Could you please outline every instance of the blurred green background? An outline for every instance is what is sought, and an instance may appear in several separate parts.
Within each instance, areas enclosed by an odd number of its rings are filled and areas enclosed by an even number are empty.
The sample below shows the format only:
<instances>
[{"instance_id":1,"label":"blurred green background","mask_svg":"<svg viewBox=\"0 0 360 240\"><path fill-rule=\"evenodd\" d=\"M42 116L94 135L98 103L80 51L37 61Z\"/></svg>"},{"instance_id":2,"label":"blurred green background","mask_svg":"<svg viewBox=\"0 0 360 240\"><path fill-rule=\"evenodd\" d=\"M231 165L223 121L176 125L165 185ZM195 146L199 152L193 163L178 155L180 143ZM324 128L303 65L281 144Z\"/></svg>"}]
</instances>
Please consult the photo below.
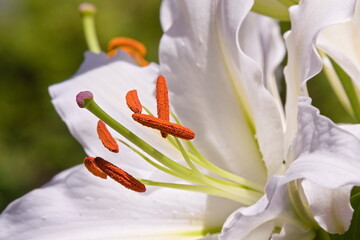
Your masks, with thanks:
<instances>
[{"instance_id":1,"label":"blurred green background","mask_svg":"<svg viewBox=\"0 0 360 240\"><path fill-rule=\"evenodd\" d=\"M84 155L82 148L70 135L65 125L57 115L51 103L47 89L49 85L65 80L75 73L83 59L83 53L87 48L83 35L82 24L77 6L84 1L74 0L57 1L39 0L34 1L24 0L0 0L0 153L0 213L9 202L50 180L52 176L62 170L82 162ZM89 1L97 6L96 26L101 46L106 51L108 42L112 37L121 36L132 37L144 43L148 49L148 59L157 61L158 44L162 33L159 21L159 12L160 0L134 1L120 0L94 1Z\"/></svg>"},{"instance_id":2,"label":"blurred green background","mask_svg":"<svg viewBox=\"0 0 360 240\"><path fill-rule=\"evenodd\" d=\"M62 170L82 162L84 155L82 148L70 135L65 125L57 115L51 104L47 89L49 85L62 81L70 77L77 69L83 59L83 53L87 48L84 40L80 15L77 10L81 0L56 1L38 0L34 1L24 0L0 0L0 157L0 213L9 202L50 180L52 176ZM161 36L161 31L159 21L159 12L160 0L135 1L119 0L95 1L89 1L97 6L98 12L96 19L97 31L102 48L106 50L108 41L114 36L125 36L134 38L144 43L148 49L148 60L157 61L158 44ZM310 81L310 92L314 100L314 104L321 108L322 113L333 118L337 122L352 121L340 105L326 81L319 74L317 81ZM285 29L290 26L284 24Z\"/></svg>"}]
</instances>

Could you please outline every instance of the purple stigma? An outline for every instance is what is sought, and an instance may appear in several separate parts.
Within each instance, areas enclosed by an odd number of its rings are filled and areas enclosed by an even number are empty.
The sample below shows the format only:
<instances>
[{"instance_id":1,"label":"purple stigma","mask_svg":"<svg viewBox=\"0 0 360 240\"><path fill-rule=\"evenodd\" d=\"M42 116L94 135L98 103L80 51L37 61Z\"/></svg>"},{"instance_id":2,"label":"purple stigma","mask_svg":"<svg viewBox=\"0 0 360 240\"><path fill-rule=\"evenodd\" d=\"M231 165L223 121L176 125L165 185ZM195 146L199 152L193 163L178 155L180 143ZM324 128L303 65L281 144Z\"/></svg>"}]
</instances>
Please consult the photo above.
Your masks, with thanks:
<instances>
[{"instance_id":1,"label":"purple stigma","mask_svg":"<svg viewBox=\"0 0 360 240\"><path fill-rule=\"evenodd\" d=\"M89 100L93 99L93 94L89 91L81 91L83 92L79 92L76 97L76 101L79 107L82 108L86 107L86 105L85 100Z\"/></svg>"}]
</instances>

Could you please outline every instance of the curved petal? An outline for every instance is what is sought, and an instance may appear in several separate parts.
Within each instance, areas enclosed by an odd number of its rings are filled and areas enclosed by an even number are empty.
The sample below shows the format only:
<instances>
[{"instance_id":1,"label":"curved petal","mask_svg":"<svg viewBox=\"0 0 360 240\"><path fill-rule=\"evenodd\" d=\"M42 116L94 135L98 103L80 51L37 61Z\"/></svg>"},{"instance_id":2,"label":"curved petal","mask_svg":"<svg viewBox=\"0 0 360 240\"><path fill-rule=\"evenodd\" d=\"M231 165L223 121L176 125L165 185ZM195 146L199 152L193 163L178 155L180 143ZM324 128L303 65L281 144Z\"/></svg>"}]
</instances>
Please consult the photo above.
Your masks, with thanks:
<instances>
[{"instance_id":1,"label":"curved petal","mask_svg":"<svg viewBox=\"0 0 360 240\"><path fill-rule=\"evenodd\" d=\"M0 216L0 239L14 240L19 239L37 240L58 239L64 240L69 239L89 240L94 239L199 239L207 231L212 229L204 229L203 222L206 206L206 195L175 190L159 188L145 195L129 191L110 179L105 180L91 176L83 167L77 166L58 174L51 182L39 189L33 191L9 205Z\"/></svg>"},{"instance_id":2,"label":"curved petal","mask_svg":"<svg viewBox=\"0 0 360 240\"><path fill-rule=\"evenodd\" d=\"M54 106L74 137L79 141L84 148L87 154L91 156L100 156L110 161L120 158L127 162L132 163L137 170L142 171L143 176L148 174L149 165L144 163L142 159L135 154L131 154L131 150L126 147L120 146L120 154L113 153L104 148L97 135L96 128L98 119L91 113L85 109L80 109L75 102L75 96L81 91L92 91L95 101L109 114L119 122L160 151L175 160L181 159L180 153L167 141L160 136L159 132L143 126L133 121L131 117L132 113L127 106L125 99L127 91L137 89L141 102L154 113L156 112L156 100L154 96L155 82L158 75L158 65L152 64L147 67L140 67L127 61L128 55L119 53L115 57L110 58L103 54L86 53L84 62L79 70L73 77L68 80L50 87L49 90ZM126 140L111 129L112 136ZM130 159L125 159L121 156L130 156Z\"/></svg>"},{"instance_id":3,"label":"curved petal","mask_svg":"<svg viewBox=\"0 0 360 240\"><path fill-rule=\"evenodd\" d=\"M246 240L254 234L259 238L256 239L269 239L273 234L275 227L282 227L284 223L290 224L298 227L297 233L299 237L298 239L308 239L303 237L309 236L307 235L312 233L308 231L306 227L302 228L303 225L293 210L288 194L288 190L285 183L283 183L284 177L280 176L273 176L270 180L266 188L266 195L260 199L257 203L247 208L243 208L238 210L231 215L225 223L222 232L219 237L219 239L224 240L242 239ZM293 236L294 231L289 231L290 236ZM275 239L287 239L279 237ZM313 232L311 236L315 236Z\"/></svg>"},{"instance_id":4,"label":"curved petal","mask_svg":"<svg viewBox=\"0 0 360 240\"><path fill-rule=\"evenodd\" d=\"M283 105L280 96L278 86L280 78L276 73L284 57L286 52L283 38L282 38L279 25L277 21L271 18L261 15L253 13L249 13L242 25L240 35L239 37L240 45L245 54L255 60L262 70L264 75L264 85L273 96L277 104L279 111L282 116L282 123L285 124L285 121ZM272 171L268 171L268 175L272 175Z\"/></svg>"},{"instance_id":5,"label":"curved petal","mask_svg":"<svg viewBox=\"0 0 360 240\"><path fill-rule=\"evenodd\" d=\"M347 186L335 189L331 189L322 187L307 180L303 180L301 184L313 215L318 224L325 230L330 233L338 233L342 234L345 233L350 225L353 214L353 209L350 203L350 198L352 186Z\"/></svg>"},{"instance_id":6,"label":"curved petal","mask_svg":"<svg viewBox=\"0 0 360 240\"><path fill-rule=\"evenodd\" d=\"M304 178L309 181L303 182L304 192L316 221L326 230L332 233L344 233L349 227L352 216L352 209L349 201L351 188L355 185L360 186L360 178L359 174L360 168L360 140L350 133L345 131L325 117L320 115L318 110L310 104L310 98L302 98L299 103L298 132L293 145L294 156L294 160L286 173L286 182Z\"/></svg>"},{"instance_id":7,"label":"curved petal","mask_svg":"<svg viewBox=\"0 0 360 240\"><path fill-rule=\"evenodd\" d=\"M347 72L350 77L354 80L358 87L360 87L360 51L358 46L360 45L360 4L358 1L356 7L354 16L351 21L344 23L334 25L328 27L321 31L317 42L317 46L326 53L332 58Z\"/></svg>"},{"instance_id":8,"label":"curved petal","mask_svg":"<svg viewBox=\"0 0 360 240\"><path fill-rule=\"evenodd\" d=\"M294 154L293 159L295 159L288 169L286 174L289 181L301 178L305 178L324 187L332 189L348 185L360 185L360 175L358 174L360 170L360 140L352 134L342 129L326 117L320 115L318 110L314 107L310 105L310 98L302 98L299 103L298 132L293 145Z\"/></svg>"},{"instance_id":9,"label":"curved petal","mask_svg":"<svg viewBox=\"0 0 360 240\"><path fill-rule=\"evenodd\" d=\"M266 171L263 166L262 158L255 139L255 135L270 173L281 164L282 146L282 129L280 115L274 100L264 86L261 69L256 62L242 52L239 37L246 33L242 31L240 27L251 7L253 1L195 1L165 1L162 8L163 14L162 24L165 32L160 45L160 63L161 72L169 79L169 88L173 97L172 102L176 112L184 124L197 132L195 143L201 152L211 161L223 167L251 180L262 183L266 182ZM269 141L276 144L270 147Z\"/></svg>"},{"instance_id":10,"label":"curved petal","mask_svg":"<svg viewBox=\"0 0 360 240\"><path fill-rule=\"evenodd\" d=\"M284 72L287 86L286 108L287 124L287 134L285 142L287 149L296 133L297 97L301 95L306 95L306 91L301 93L301 88L305 86L307 80L319 73L322 67L321 59L316 50L315 45L319 32L325 27L350 20L354 12L356 1L354 0L345 1L337 0L303 0L300 5L289 7L292 27L290 31L285 34L285 40L288 52L288 62Z\"/></svg>"}]
</instances>

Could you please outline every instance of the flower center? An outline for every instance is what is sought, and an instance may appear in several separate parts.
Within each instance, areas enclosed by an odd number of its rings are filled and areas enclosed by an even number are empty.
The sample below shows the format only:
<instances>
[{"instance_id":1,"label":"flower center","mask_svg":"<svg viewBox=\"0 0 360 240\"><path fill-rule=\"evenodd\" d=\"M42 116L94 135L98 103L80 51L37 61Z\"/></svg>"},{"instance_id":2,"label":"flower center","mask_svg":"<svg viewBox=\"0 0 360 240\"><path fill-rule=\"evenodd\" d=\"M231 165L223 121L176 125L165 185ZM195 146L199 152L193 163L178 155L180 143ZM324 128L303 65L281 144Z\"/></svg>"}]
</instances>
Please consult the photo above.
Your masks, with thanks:
<instances>
[{"instance_id":1,"label":"flower center","mask_svg":"<svg viewBox=\"0 0 360 240\"><path fill-rule=\"evenodd\" d=\"M142 106L136 90L132 90L127 93L125 98L128 106L133 112L132 118L137 122L145 126L159 130L163 138L166 138L170 144L176 148L181 154L186 163L184 165L165 155L125 127L106 113L95 101L91 92L80 92L76 98L79 107L87 109L100 119L97 130L100 139L105 147L114 153L119 151L118 143L121 143L154 167L166 173L188 182L189 184L170 183L154 181L154 180L135 178L121 169L99 157L93 158L89 157L85 158L84 163L88 170L96 176L103 178L109 176L124 186L132 190L140 192L145 191L145 185L173 188L204 193L229 199L246 205L250 205L256 202L263 194L263 186L220 168L209 161L200 153L190 140L195 139L195 134L192 130L181 125L180 120L171 112L169 107L168 90L166 84L166 80L163 76L159 76L156 83L157 116L154 116L146 107ZM120 139L113 138L107 129L106 125L113 129L133 144ZM175 123L170 122L170 114L175 121ZM142 113L144 108L147 114Z\"/></svg>"}]
</instances>

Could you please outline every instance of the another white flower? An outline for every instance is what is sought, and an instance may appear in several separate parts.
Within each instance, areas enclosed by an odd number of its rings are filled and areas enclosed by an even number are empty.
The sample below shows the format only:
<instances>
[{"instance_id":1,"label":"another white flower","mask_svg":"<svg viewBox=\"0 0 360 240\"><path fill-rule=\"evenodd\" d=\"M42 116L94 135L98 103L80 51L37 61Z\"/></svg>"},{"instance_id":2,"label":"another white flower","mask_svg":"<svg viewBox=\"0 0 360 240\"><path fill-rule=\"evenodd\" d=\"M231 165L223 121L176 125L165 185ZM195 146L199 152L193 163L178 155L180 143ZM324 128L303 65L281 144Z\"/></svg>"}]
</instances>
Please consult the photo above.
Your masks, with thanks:
<instances>
[{"instance_id":1,"label":"another white flower","mask_svg":"<svg viewBox=\"0 0 360 240\"><path fill-rule=\"evenodd\" d=\"M307 81L321 70L322 62L316 50L315 45L319 32L327 26L349 20L352 16L354 9L355 1L318 1L303 1L300 5L291 7L290 12L292 27L291 31L285 34L285 38L288 52L288 62L285 72L287 87L287 100L286 104L287 130L285 141L288 146L289 152L286 158L286 164L289 168L284 176L273 176L268 182L265 196L256 204L248 208L240 209L227 220L220 239L251 239L313 239L320 227L331 233L343 233L348 229L353 211L349 202L350 193L352 186L360 184L360 178L355 173L359 171L359 139L350 133L346 132L326 118L319 115L318 111L310 105L310 101L304 97L298 103L298 96L308 94L305 85ZM347 129L353 131L354 127L347 126Z\"/></svg>"},{"instance_id":2,"label":"another white flower","mask_svg":"<svg viewBox=\"0 0 360 240\"><path fill-rule=\"evenodd\" d=\"M231 215L224 226L223 233L219 239L277 239L313 239L320 227L331 233L344 233L349 226L353 211L349 201L351 188L355 185L360 185L360 178L358 174L360 167L360 142L359 138L336 125L329 119L320 115L318 110L310 105L309 99L304 98L299 102L298 132L294 141L292 155L288 158L294 160L284 176L273 176L267 185L265 196L254 205L248 208L240 209Z\"/></svg>"},{"instance_id":3,"label":"another white flower","mask_svg":"<svg viewBox=\"0 0 360 240\"><path fill-rule=\"evenodd\" d=\"M332 25L324 29L320 34L317 42L317 46L332 58L346 71L356 84L359 89L360 87L360 48L359 50L360 42L360 3L357 1L356 10L354 16L351 20L344 23Z\"/></svg>"}]
</instances>

